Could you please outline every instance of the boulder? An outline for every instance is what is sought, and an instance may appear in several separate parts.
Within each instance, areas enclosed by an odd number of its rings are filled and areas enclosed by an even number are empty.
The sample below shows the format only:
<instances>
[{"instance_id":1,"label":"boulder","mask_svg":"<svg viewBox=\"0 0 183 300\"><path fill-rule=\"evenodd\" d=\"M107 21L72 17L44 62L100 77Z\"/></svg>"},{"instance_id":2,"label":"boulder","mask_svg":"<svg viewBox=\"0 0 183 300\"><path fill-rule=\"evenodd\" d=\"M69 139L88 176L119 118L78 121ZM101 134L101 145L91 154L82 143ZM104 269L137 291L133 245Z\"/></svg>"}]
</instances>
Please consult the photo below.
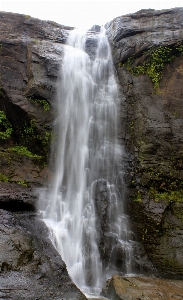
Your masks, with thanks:
<instances>
[{"instance_id":1,"label":"boulder","mask_svg":"<svg viewBox=\"0 0 183 300\"><path fill-rule=\"evenodd\" d=\"M49 234L45 224L37 218L36 214L32 212L16 213L12 213L8 211L0 209L0 246L1 250L0 257L0 296L4 299L11 299L15 300L22 299L56 299L81 300L87 299L78 289L74 284L68 274L65 264L58 253L54 248L49 238Z\"/></svg>"},{"instance_id":2,"label":"boulder","mask_svg":"<svg viewBox=\"0 0 183 300\"><path fill-rule=\"evenodd\" d=\"M183 282L178 280L176 281L155 278L143 277L122 277L115 274L112 278L107 281L106 285L103 289L101 294L111 300L146 300L150 299L157 300L164 300L162 299L170 300L174 299L175 300L181 300L183 292Z\"/></svg>"}]
</instances>

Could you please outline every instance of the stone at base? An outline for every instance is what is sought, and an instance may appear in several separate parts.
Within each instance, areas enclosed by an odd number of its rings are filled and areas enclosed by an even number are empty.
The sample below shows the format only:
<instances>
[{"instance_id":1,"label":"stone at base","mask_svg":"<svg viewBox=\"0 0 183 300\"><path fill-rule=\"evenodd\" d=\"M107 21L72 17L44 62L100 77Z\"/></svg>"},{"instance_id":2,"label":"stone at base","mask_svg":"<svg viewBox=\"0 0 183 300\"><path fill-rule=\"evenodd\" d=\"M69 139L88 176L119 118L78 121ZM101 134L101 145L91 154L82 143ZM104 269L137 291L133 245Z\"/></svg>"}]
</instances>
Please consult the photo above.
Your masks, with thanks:
<instances>
[{"instance_id":1,"label":"stone at base","mask_svg":"<svg viewBox=\"0 0 183 300\"><path fill-rule=\"evenodd\" d=\"M151 299L156 300L164 299L169 300L183 300L183 281L179 280L171 280L155 278L141 277L122 277L115 274L112 278L107 281L106 285L103 289L101 294L106 297L107 297L111 300L147 300Z\"/></svg>"}]
</instances>

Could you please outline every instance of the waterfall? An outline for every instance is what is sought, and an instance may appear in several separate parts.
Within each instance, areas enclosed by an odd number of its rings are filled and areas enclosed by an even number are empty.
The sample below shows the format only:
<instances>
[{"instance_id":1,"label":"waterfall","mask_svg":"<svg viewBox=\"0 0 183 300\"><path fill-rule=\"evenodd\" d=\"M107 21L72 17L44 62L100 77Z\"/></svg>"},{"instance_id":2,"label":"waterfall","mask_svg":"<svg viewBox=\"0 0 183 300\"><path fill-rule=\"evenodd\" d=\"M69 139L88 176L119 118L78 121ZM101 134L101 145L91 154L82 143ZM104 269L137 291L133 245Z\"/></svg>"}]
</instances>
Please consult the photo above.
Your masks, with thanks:
<instances>
[{"instance_id":1,"label":"waterfall","mask_svg":"<svg viewBox=\"0 0 183 300\"><path fill-rule=\"evenodd\" d=\"M82 34L74 29L69 35L61 68L57 94L57 115L54 126L55 143L53 141L52 158L55 162L54 176L51 187L41 198L43 203L42 212L44 221L50 230L50 238L66 264L69 274L78 287L86 294L99 294L103 284L110 275L117 272L115 261L120 248L125 258L123 269L124 274L131 273L132 246L129 238L128 223L127 217L123 213L123 201L125 196L123 156L124 149L117 139L117 107L119 103L118 88L115 77L110 49L104 30L95 35L97 47L92 58L85 51L87 38L89 33Z\"/></svg>"}]
</instances>

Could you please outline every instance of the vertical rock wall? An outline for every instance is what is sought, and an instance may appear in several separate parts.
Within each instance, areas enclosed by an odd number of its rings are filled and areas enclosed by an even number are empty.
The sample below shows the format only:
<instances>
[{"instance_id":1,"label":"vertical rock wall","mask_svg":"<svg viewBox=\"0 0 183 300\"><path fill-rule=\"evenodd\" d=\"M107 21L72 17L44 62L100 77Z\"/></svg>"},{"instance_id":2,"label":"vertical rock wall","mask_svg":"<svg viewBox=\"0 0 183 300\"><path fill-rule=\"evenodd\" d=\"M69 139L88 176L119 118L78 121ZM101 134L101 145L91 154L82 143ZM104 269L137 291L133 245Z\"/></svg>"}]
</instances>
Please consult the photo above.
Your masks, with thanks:
<instances>
[{"instance_id":1,"label":"vertical rock wall","mask_svg":"<svg viewBox=\"0 0 183 300\"><path fill-rule=\"evenodd\" d=\"M115 65L119 81L123 108L120 138L125 142L129 155L129 170L127 178L128 190L128 211L131 217L133 227L140 240L144 245L149 258L162 276L183 278L183 9L178 8L171 10L156 11L152 10L142 10L134 14L118 17L106 25L107 33L111 46Z\"/></svg>"}]
</instances>

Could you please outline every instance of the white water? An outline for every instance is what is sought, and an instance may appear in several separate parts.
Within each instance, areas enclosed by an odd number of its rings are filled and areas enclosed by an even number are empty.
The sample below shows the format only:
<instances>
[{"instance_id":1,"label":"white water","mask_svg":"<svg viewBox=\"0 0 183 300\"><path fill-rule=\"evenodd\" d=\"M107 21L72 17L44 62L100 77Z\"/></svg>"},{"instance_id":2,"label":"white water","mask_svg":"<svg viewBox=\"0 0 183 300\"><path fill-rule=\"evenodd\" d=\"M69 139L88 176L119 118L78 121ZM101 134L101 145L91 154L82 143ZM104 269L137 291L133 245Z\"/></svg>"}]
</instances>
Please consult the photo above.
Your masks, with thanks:
<instances>
[{"instance_id":1,"label":"white water","mask_svg":"<svg viewBox=\"0 0 183 300\"><path fill-rule=\"evenodd\" d=\"M132 247L129 241L127 219L122 213L122 201L124 197L123 185L121 195L117 189L117 185L122 184L123 174L122 159L123 149L117 140L117 117L118 89L114 74L110 48L104 31L98 34L98 45L94 61L93 62L85 51L86 34L81 34L76 31L70 33L60 74L60 82L58 87L57 104L58 117L55 121L55 132L57 132L57 139L56 148L53 147L52 158L55 157L55 174L52 184L51 191L41 198L47 197L47 201L43 205L43 218L50 230L50 236L54 245L60 253L67 266L68 272L78 287L86 294L98 294L107 277L111 275L110 262L113 251L117 244L123 248L126 256L126 273L131 273L131 265ZM115 241L108 244L111 248L108 263L104 265L100 256L97 236L96 193L101 178L105 182L110 203L108 205L108 230L106 234Z\"/></svg>"}]
</instances>

